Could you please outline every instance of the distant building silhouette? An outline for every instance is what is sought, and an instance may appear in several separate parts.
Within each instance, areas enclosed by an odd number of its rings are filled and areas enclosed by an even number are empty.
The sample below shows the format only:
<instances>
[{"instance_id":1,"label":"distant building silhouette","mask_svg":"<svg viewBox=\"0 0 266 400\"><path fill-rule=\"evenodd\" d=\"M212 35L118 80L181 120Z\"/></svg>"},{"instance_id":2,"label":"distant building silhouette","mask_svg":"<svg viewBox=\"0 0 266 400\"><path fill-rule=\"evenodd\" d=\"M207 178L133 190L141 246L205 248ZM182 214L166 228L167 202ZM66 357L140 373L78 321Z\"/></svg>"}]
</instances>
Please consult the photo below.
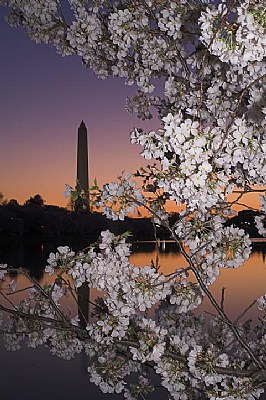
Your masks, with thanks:
<instances>
[{"instance_id":1,"label":"distant building silhouette","mask_svg":"<svg viewBox=\"0 0 266 400\"><path fill-rule=\"evenodd\" d=\"M77 156L77 188L81 195L78 198L75 202L75 206L74 207L75 211L90 211L90 202L88 193L89 187L88 159L88 150L87 129L85 124L82 120L78 130Z\"/></svg>"}]
</instances>

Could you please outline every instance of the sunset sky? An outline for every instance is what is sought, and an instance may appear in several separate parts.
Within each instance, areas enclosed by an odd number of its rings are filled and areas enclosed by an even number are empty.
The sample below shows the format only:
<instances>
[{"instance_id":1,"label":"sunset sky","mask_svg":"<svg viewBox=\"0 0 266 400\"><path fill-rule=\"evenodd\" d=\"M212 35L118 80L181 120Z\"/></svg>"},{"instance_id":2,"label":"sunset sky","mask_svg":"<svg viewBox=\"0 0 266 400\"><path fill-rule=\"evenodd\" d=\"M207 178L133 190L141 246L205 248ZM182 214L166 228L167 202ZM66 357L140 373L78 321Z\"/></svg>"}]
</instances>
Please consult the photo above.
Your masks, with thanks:
<instances>
[{"instance_id":1,"label":"sunset sky","mask_svg":"<svg viewBox=\"0 0 266 400\"><path fill-rule=\"evenodd\" d=\"M134 172L139 165L146 163L139 155L140 147L129 144L129 133L136 126L149 130L159 127L159 120L153 120L145 123L125 111L125 98L135 93L135 87L125 86L123 80L112 78L105 80L98 79L93 73L82 66L81 59L75 56L61 58L53 47L43 44L34 44L21 28L10 28L4 20L5 9L0 6L0 50L1 54L0 65L0 190L8 199L15 198L22 204L30 197L38 193L44 198L47 204L67 205L67 201L63 196L65 183L75 186L76 172L76 151L77 131L82 118L87 126L89 137L89 165L91 183L96 177L99 185L112 180L124 170ZM252 195L247 202L258 207L257 196ZM246 195L242 200L247 201Z\"/></svg>"},{"instance_id":2,"label":"sunset sky","mask_svg":"<svg viewBox=\"0 0 266 400\"><path fill-rule=\"evenodd\" d=\"M76 177L76 150L77 130L82 118L88 129L89 139L90 179L97 178L99 184L112 180L124 170L132 172L143 162L139 154L140 148L129 144L129 133L136 126L151 128L158 126L158 121L146 124L126 112L125 107L125 98L135 93L135 89L124 85L122 80L111 78L107 80L98 79L93 73L82 66L80 58L71 56L63 58L57 54L53 47L43 44L34 44L22 29L9 27L2 17L7 13L5 9L0 7L0 50L1 54L0 67L0 156L1 169L0 189L8 199L15 198L22 204L28 198L38 193L42 195L47 204L56 204L64 206L67 202L63 195L65 182L74 186Z\"/></svg>"}]
</instances>

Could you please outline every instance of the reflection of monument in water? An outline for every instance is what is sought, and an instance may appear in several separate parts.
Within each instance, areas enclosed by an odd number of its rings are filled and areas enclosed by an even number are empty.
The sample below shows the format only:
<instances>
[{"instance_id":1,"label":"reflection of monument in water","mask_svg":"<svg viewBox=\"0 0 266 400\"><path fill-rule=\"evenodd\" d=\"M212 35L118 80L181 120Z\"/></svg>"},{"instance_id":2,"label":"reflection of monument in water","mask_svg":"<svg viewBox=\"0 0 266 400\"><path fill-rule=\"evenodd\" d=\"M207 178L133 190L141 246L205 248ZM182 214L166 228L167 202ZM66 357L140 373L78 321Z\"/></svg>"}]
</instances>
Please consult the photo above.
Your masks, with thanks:
<instances>
[{"instance_id":1,"label":"reflection of monument in water","mask_svg":"<svg viewBox=\"0 0 266 400\"><path fill-rule=\"evenodd\" d=\"M78 212L83 212L90 211L89 190L89 184L88 161L88 149L87 130L86 126L82 120L78 130L77 157L77 183L78 191L83 191L86 196L80 197L75 201L74 209ZM88 321L89 313L89 288L85 282L78 290L78 310L80 322L81 326L86 327Z\"/></svg>"}]
</instances>

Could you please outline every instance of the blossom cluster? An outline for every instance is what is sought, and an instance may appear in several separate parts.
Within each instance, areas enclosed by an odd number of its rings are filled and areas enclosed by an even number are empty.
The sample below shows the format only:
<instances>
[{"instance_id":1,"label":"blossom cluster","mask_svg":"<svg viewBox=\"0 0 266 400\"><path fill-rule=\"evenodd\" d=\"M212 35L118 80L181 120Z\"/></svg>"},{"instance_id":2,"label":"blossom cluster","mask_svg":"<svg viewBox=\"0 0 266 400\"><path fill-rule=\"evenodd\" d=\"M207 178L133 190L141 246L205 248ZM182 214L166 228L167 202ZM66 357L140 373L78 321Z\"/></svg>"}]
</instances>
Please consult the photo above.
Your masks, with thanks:
<instances>
[{"instance_id":1,"label":"blossom cluster","mask_svg":"<svg viewBox=\"0 0 266 400\"><path fill-rule=\"evenodd\" d=\"M255 223L259 233L260 234L265 237L266 235L266 200L265 196L260 196L261 210L263 213L262 215L258 216L255 217Z\"/></svg>"},{"instance_id":2,"label":"blossom cluster","mask_svg":"<svg viewBox=\"0 0 266 400\"><path fill-rule=\"evenodd\" d=\"M185 203L190 211L198 210L205 212L217 205L226 201L227 196L233 189L233 183L240 187L247 185L258 184L265 185L266 168L265 157L265 143L256 135L252 126L247 124L246 117L238 118L230 126L218 120L216 126L210 127L208 121L193 120L190 118L184 119L180 111L177 115L168 114L163 120L164 124L163 133L154 131L146 133L141 130L135 129L131 134L131 143L143 146L142 156L147 159L160 160L162 171L156 178L156 184L178 205Z\"/></svg>"},{"instance_id":3,"label":"blossom cluster","mask_svg":"<svg viewBox=\"0 0 266 400\"><path fill-rule=\"evenodd\" d=\"M239 6L232 9L231 10L225 2L221 2L218 7L208 7L205 13L204 11L199 21L201 25L201 39L211 52L219 57L221 61L244 66L253 61L262 61L266 54L265 14L265 6L251 0L247 0L240 3ZM233 20L229 18L230 14L235 16Z\"/></svg>"},{"instance_id":4,"label":"blossom cluster","mask_svg":"<svg viewBox=\"0 0 266 400\"><path fill-rule=\"evenodd\" d=\"M102 207L102 213L108 217L114 220L124 220L124 217L128 214L134 214L139 205L145 205L145 200L140 189L136 187L136 182L131 179L131 174L127 173L119 177L117 181L103 185L103 191L102 189L100 201L96 203L98 207Z\"/></svg>"}]
</instances>

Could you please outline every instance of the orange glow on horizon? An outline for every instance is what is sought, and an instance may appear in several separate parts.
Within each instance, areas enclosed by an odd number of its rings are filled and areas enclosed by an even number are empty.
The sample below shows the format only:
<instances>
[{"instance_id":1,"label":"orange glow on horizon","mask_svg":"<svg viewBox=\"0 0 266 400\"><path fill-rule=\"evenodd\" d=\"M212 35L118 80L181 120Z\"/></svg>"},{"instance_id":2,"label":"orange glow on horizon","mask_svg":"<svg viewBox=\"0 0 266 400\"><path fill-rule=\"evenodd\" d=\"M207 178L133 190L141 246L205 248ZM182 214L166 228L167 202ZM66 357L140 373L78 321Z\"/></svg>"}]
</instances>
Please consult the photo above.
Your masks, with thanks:
<instances>
[{"instance_id":1,"label":"orange glow on horizon","mask_svg":"<svg viewBox=\"0 0 266 400\"><path fill-rule=\"evenodd\" d=\"M45 205L56 205L62 207L66 207L69 202L63 195L65 189L64 184L69 182L62 183L60 189L58 187L57 181L51 179L47 184L44 182L40 182L40 185L32 184L32 186L25 185L21 182L17 184L15 188L10 189L6 186L2 184L1 190L7 200L16 199L22 206L29 197L32 197L37 194L41 195L45 201ZM232 207L236 212L249 208L260 210L259 195L264 193L245 193L240 200L241 205L235 204ZM176 213L181 211L185 207L181 206L177 206L174 201L167 201L166 210L170 213ZM140 209L140 216L137 212L131 217L148 217L149 215L148 211L143 206ZM239 194L235 193L228 196L230 202L235 201ZM114 180L110 172L110 182ZM107 178L104 182L108 182Z\"/></svg>"}]
</instances>

